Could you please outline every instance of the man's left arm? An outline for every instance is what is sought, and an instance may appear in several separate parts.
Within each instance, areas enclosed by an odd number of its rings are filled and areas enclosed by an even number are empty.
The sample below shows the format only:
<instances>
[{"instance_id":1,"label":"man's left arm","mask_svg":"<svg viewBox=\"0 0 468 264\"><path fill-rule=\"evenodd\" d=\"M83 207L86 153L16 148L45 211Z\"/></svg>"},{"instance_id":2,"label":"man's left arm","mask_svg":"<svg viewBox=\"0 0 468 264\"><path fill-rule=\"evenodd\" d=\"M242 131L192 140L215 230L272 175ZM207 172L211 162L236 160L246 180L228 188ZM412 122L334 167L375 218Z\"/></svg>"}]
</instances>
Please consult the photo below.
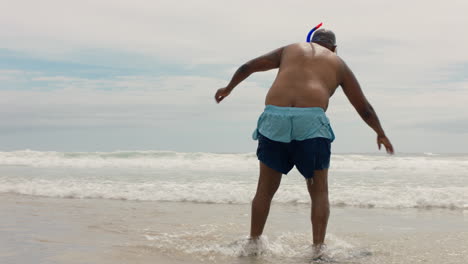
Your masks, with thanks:
<instances>
[{"instance_id":1,"label":"man's left arm","mask_svg":"<svg viewBox=\"0 0 468 264\"><path fill-rule=\"evenodd\" d=\"M237 85L248 77L253 73L263 71L279 68L281 61L282 54L284 47L282 47L266 54L249 61L240 66L234 74L230 82L226 87L218 89L215 96L215 99L217 103L221 102L224 98L230 94L230 93Z\"/></svg>"}]
</instances>

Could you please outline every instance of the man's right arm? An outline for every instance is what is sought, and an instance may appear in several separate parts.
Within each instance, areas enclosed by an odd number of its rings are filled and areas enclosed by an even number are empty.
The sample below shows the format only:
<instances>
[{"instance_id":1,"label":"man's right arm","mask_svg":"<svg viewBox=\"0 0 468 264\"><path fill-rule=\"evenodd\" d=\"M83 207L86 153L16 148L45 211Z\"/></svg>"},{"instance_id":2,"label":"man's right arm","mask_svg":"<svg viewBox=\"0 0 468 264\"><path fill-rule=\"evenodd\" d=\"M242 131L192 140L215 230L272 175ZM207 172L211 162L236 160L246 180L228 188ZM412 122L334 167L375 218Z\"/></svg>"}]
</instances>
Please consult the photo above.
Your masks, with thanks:
<instances>
[{"instance_id":1,"label":"man's right arm","mask_svg":"<svg viewBox=\"0 0 468 264\"><path fill-rule=\"evenodd\" d=\"M353 106L362 118L377 134L377 143L380 150L381 143L385 146L388 153L393 154L394 150L392 145L386 136L375 111L364 95L360 86L355 76L351 70L343 60L343 65L342 80L340 84L345 94Z\"/></svg>"},{"instance_id":2,"label":"man's right arm","mask_svg":"<svg viewBox=\"0 0 468 264\"><path fill-rule=\"evenodd\" d=\"M218 89L215 95L215 99L217 103L221 102L225 97L229 95L234 88L241 82L251 75L252 73L274 69L279 67L281 63L282 53L285 47L281 47L264 55L251 60L242 65L234 74L230 82L226 87Z\"/></svg>"}]
</instances>

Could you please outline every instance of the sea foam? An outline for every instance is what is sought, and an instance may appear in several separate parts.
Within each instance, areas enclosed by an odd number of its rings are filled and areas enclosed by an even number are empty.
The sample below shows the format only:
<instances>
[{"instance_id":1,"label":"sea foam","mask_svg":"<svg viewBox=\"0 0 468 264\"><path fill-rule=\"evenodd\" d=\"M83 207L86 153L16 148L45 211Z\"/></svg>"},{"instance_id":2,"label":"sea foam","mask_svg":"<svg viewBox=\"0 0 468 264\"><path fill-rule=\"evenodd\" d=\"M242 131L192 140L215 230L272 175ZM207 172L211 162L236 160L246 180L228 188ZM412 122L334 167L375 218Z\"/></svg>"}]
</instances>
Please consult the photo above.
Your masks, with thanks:
<instances>
[{"instance_id":1,"label":"sea foam","mask_svg":"<svg viewBox=\"0 0 468 264\"><path fill-rule=\"evenodd\" d=\"M254 153L228 154L206 153L185 153L166 151L72 152L45 152L26 150L24 151L0 152L0 193L11 193L63 198L85 198L207 203L230 204L249 204L255 193L258 175L258 161ZM396 156L365 154L334 154L332 158L329 176L330 200L333 206L376 208L426 208L468 209L468 179L464 176L468 170L468 155L407 154ZM290 174L283 176L282 184L273 202L289 204L309 204L310 200L303 177L294 169Z\"/></svg>"}]
</instances>

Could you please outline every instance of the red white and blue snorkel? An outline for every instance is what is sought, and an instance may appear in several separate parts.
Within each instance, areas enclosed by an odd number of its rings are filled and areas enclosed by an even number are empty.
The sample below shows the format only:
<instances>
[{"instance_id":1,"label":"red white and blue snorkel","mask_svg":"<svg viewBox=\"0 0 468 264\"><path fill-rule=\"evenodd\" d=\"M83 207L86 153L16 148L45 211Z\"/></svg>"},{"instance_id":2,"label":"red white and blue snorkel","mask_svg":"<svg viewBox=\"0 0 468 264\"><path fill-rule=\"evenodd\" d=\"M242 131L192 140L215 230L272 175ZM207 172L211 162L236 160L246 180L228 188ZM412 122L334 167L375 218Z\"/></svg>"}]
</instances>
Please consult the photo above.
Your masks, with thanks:
<instances>
[{"instance_id":1,"label":"red white and blue snorkel","mask_svg":"<svg viewBox=\"0 0 468 264\"><path fill-rule=\"evenodd\" d=\"M321 23L316 26L310 30L310 31L307 36L306 40L308 41L306 42L310 42L311 41L311 37L314 31L315 31L323 25L322 21Z\"/></svg>"}]
</instances>

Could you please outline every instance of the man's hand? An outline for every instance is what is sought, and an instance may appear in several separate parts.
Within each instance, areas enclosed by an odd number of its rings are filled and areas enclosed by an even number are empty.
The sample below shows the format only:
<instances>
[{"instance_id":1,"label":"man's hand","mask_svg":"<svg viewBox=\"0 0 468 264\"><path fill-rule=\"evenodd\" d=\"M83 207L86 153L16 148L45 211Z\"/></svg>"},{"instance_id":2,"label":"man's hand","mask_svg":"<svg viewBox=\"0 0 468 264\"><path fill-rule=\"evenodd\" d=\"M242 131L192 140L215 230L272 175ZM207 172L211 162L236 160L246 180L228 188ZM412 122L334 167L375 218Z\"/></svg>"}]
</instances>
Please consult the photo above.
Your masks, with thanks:
<instances>
[{"instance_id":1,"label":"man's hand","mask_svg":"<svg viewBox=\"0 0 468 264\"><path fill-rule=\"evenodd\" d=\"M379 150L381 149L381 147L382 143L385 147L388 154L394 154L394 150L392 145L389 139L385 136L377 136L377 142Z\"/></svg>"},{"instance_id":2,"label":"man's hand","mask_svg":"<svg viewBox=\"0 0 468 264\"><path fill-rule=\"evenodd\" d=\"M220 103L223 99L229 95L231 91L226 87L224 88L222 88L218 89L215 95L215 99L217 103Z\"/></svg>"}]
</instances>

